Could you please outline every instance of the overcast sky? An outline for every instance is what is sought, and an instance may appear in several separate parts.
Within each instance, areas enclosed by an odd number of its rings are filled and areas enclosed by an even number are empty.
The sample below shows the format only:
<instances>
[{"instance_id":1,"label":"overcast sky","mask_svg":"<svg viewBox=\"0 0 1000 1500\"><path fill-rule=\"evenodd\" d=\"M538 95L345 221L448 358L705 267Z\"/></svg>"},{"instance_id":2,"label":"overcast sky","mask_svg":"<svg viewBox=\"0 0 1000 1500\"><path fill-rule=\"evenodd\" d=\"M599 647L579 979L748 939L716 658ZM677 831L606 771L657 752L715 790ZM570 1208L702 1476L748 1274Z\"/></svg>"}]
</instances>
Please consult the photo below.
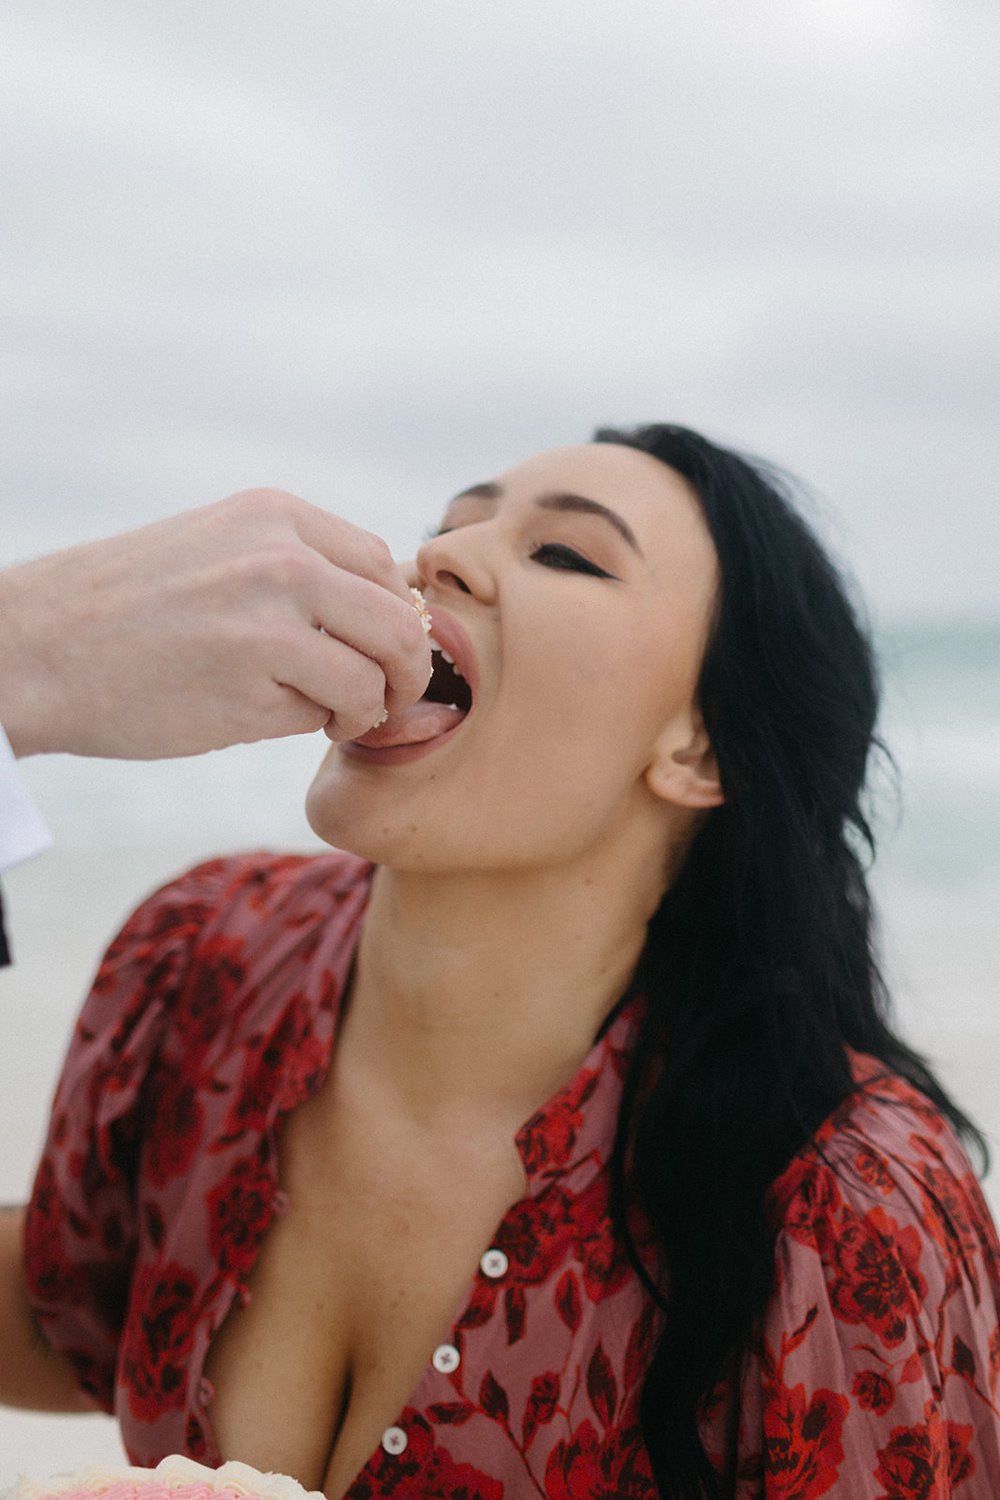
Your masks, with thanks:
<instances>
[{"instance_id":1,"label":"overcast sky","mask_svg":"<svg viewBox=\"0 0 1000 1500\"><path fill-rule=\"evenodd\" d=\"M289 488L379 531L406 554L449 494L547 446L584 439L599 422L681 420L787 465L817 490L826 528L872 597L877 616L974 611L998 616L1000 418L1000 7L995 0L756 0L680 5L632 0L272 0L6 2L0 37L0 308L3 317L0 559L15 558L267 482Z\"/></svg>"}]
</instances>

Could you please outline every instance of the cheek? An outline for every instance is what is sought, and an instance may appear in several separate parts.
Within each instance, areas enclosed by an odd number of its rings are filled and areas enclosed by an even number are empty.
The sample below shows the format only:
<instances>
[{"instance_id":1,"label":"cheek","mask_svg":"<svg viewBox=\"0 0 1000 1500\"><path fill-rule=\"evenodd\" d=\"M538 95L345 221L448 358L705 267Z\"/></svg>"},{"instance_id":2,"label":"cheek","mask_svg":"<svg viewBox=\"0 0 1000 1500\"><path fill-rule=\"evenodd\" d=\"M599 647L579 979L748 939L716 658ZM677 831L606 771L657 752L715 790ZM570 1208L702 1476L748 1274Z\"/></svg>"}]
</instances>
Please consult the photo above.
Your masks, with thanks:
<instances>
[{"instance_id":1,"label":"cheek","mask_svg":"<svg viewBox=\"0 0 1000 1500\"><path fill-rule=\"evenodd\" d=\"M574 821L617 803L643 771L652 735L651 687L635 667L623 672L622 653L581 630L574 641L564 642L517 673L516 686L508 702L514 713L505 708L496 717L497 734L489 758L495 779L516 793L520 812L550 826L569 815Z\"/></svg>"},{"instance_id":2,"label":"cheek","mask_svg":"<svg viewBox=\"0 0 1000 1500\"><path fill-rule=\"evenodd\" d=\"M612 727L624 735L651 733L674 708L678 694L682 689L683 673L673 669L647 639L605 635L581 630L559 655L559 672L547 676L548 697L564 720L579 727L596 750L607 749L604 738Z\"/></svg>"},{"instance_id":3,"label":"cheek","mask_svg":"<svg viewBox=\"0 0 1000 1500\"><path fill-rule=\"evenodd\" d=\"M534 692L553 697L577 698L582 694L588 697L602 695L613 689L623 662L629 660L630 646L621 641L620 634L595 628L594 618L574 613L564 617L558 635L553 635L550 623L545 635L545 650L532 656L526 681L530 681Z\"/></svg>"}]
</instances>

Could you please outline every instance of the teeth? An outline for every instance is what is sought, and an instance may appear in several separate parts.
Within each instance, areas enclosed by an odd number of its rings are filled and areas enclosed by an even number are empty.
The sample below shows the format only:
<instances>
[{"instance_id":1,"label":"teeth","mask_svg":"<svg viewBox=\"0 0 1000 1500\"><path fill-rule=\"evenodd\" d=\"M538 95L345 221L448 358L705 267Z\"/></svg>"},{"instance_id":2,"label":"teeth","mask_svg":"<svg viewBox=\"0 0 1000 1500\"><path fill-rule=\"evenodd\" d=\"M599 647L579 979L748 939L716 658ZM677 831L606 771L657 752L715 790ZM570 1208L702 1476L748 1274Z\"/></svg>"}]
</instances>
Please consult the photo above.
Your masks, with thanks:
<instances>
[{"instance_id":1,"label":"teeth","mask_svg":"<svg viewBox=\"0 0 1000 1500\"><path fill-rule=\"evenodd\" d=\"M457 670L454 659L441 645L432 635L428 635L428 642L433 652L439 653L446 662ZM458 675L465 675L460 673Z\"/></svg>"}]
</instances>

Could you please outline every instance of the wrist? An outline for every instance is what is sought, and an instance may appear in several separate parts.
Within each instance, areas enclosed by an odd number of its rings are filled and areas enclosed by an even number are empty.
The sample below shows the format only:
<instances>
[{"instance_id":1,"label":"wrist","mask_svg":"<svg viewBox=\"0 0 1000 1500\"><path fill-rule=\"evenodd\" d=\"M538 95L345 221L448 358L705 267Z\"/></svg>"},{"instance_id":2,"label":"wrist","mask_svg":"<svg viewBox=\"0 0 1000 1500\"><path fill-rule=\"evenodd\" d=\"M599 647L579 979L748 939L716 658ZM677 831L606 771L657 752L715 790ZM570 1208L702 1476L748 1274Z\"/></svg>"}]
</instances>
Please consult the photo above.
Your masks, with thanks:
<instances>
[{"instance_id":1,"label":"wrist","mask_svg":"<svg viewBox=\"0 0 1000 1500\"><path fill-rule=\"evenodd\" d=\"M33 585L31 563L0 573L0 720L15 756L20 758L60 748L55 731L53 708L59 698L53 664L58 644L47 639L47 630L34 617L38 607L38 594Z\"/></svg>"}]
</instances>

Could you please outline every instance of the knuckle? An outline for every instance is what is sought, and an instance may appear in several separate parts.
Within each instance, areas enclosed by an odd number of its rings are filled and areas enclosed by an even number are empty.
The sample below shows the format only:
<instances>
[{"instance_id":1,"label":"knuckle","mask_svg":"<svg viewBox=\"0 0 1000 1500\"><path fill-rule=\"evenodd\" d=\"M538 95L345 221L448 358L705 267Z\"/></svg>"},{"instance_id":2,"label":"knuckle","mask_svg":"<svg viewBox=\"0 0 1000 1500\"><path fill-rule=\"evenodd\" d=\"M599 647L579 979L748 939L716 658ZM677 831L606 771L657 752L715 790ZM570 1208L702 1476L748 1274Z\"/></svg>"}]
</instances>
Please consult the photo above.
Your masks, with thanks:
<instances>
[{"instance_id":1,"label":"knuckle","mask_svg":"<svg viewBox=\"0 0 1000 1500\"><path fill-rule=\"evenodd\" d=\"M382 669L367 657L359 656L354 678L354 698L359 712L367 712L370 707L377 713L381 709L385 692L385 678Z\"/></svg>"},{"instance_id":2,"label":"knuckle","mask_svg":"<svg viewBox=\"0 0 1000 1500\"><path fill-rule=\"evenodd\" d=\"M290 730L291 733L311 733L323 728L328 722L330 718L330 710L322 705L315 704L305 698L296 711L296 727Z\"/></svg>"},{"instance_id":3,"label":"knuckle","mask_svg":"<svg viewBox=\"0 0 1000 1500\"><path fill-rule=\"evenodd\" d=\"M293 591L305 584L312 576L314 565L313 559L305 547L292 541L283 541L270 545L264 555L264 568L269 581L285 592Z\"/></svg>"},{"instance_id":4,"label":"knuckle","mask_svg":"<svg viewBox=\"0 0 1000 1500\"><path fill-rule=\"evenodd\" d=\"M272 486L264 486L251 490L251 494L257 497L257 503L283 514L295 509L301 502L292 494L278 487Z\"/></svg>"},{"instance_id":5,"label":"knuckle","mask_svg":"<svg viewBox=\"0 0 1000 1500\"><path fill-rule=\"evenodd\" d=\"M394 658L408 666L415 663L416 657L429 656L429 650L426 646L426 637L419 617L414 609L399 600L399 608L394 611L391 631L388 642L390 651Z\"/></svg>"},{"instance_id":6,"label":"knuckle","mask_svg":"<svg viewBox=\"0 0 1000 1500\"><path fill-rule=\"evenodd\" d=\"M385 540L372 533L364 533L364 544L366 560L371 570L379 576L386 576L396 571L396 565L389 547Z\"/></svg>"},{"instance_id":7,"label":"knuckle","mask_svg":"<svg viewBox=\"0 0 1000 1500\"><path fill-rule=\"evenodd\" d=\"M250 537L271 537L284 534L294 537L297 533L295 523L303 501L284 489L276 489L266 484L255 489L242 489L221 503L229 508L229 518Z\"/></svg>"},{"instance_id":8,"label":"knuckle","mask_svg":"<svg viewBox=\"0 0 1000 1500\"><path fill-rule=\"evenodd\" d=\"M299 502L295 496L276 487L262 486L239 491L220 503L227 507L246 523L263 520L285 520L293 514Z\"/></svg>"},{"instance_id":9,"label":"knuckle","mask_svg":"<svg viewBox=\"0 0 1000 1500\"><path fill-rule=\"evenodd\" d=\"M385 677L377 663L353 648L345 648L328 667L328 686L326 694L329 703L334 707L338 721L355 723L367 719L362 728L368 728L381 711L385 695Z\"/></svg>"},{"instance_id":10,"label":"knuckle","mask_svg":"<svg viewBox=\"0 0 1000 1500\"><path fill-rule=\"evenodd\" d=\"M331 719L326 728L326 732L329 738L334 741L343 741L356 739L362 736L372 727L377 715L367 716L354 716L344 711L338 711Z\"/></svg>"}]
</instances>

